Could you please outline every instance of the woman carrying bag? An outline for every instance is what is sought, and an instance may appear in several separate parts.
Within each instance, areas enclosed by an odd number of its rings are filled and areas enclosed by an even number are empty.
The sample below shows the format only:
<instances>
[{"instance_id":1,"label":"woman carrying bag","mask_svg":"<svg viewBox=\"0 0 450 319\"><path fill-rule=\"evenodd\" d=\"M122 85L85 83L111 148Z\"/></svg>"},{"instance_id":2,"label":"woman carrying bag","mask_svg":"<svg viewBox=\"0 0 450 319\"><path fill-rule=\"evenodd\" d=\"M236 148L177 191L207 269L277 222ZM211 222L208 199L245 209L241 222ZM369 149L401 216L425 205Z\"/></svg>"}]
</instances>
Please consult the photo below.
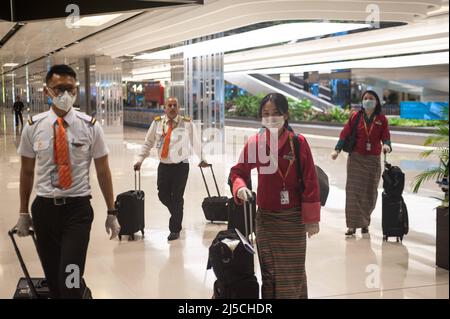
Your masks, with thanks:
<instances>
[{"instance_id":1,"label":"woman carrying bag","mask_svg":"<svg viewBox=\"0 0 450 319\"><path fill-rule=\"evenodd\" d=\"M341 132L339 141L331 155L331 159L335 160L343 149L349 153L347 164L346 205L346 223L348 228L345 235L350 236L356 234L356 229L360 228L363 234L368 233L371 219L371 215L376 205L378 194L378 187L381 175L381 161L380 156L381 152L388 153L392 151L388 124L388 120L381 112L381 105L380 100L376 92L368 90L362 96L362 110L353 114L350 119ZM353 135L353 139L349 137Z\"/></svg>"},{"instance_id":2,"label":"woman carrying bag","mask_svg":"<svg viewBox=\"0 0 450 319\"><path fill-rule=\"evenodd\" d=\"M262 100L259 113L262 118L262 128L258 134L250 137L242 152L238 163L231 169L230 176L234 197L237 203L250 200L252 195L245 182L249 179L252 169L256 168L258 172L258 181L257 200L258 210L256 218L256 238L262 277L262 299L275 298L292 299L307 298L307 284L305 268L306 242L306 236L310 237L319 232L320 210L320 201L318 181L313 159L308 143L303 136L294 134L288 123L288 101L283 95L276 93L268 95ZM302 172L302 179L298 175L296 169L296 159L293 141L296 137L299 142L301 151L299 155Z\"/></svg>"}]
</instances>

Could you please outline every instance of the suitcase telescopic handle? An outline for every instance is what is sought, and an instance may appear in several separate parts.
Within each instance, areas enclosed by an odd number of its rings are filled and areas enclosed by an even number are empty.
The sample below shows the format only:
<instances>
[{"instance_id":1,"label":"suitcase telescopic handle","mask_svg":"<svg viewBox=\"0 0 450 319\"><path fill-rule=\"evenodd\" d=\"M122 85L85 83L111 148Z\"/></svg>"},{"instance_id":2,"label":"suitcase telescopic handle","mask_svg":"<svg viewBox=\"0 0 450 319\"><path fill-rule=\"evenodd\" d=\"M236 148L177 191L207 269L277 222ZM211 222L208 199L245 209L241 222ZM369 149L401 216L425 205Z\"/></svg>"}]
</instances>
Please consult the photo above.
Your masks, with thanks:
<instances>
[{"instance_id":1,"label":"suitcase telescopic handle","mask_svg":"<svg viewBox=\"0 0 450 319\"><path fill-rule=\"evenodd\" d=\"M141 175L140 170L138 171L135 170L134 173L135 171L135 191L141 190Z\"/></svg>"},{"instance_id":2,"label":"suitcase telescopic handle","mask_svg":"<svg viewBox=\"0 0 450 319\"><path fill-rule=\"evenodd\" d=\"M243 203L244 209L244 221L246 234L246 238L249 238L251 246L253 247L254 246L253 239L253 204L254 200L253 198ZM249 207L248 214L247 212L247 204Z\"/></svg>"},{"instance_id":3,"label":"suitcase telescopic handle","mask_svg":"<svg viewBox=\"0 0 450 319\"><path fill-rule=\"evenodd\" d=\"M221 196L220 193L217 182L214 171L212 165L212 164L207 165L210 167L212 174L215 185L217 192L217 193L219 197ZM208 197L211 197L208 185L206 179L204 175L203 169L201 166L200 168L203 179L208 195Z\"/></svg>"},{"instance_id":4,"label":"suitcase telescopic handle","mask_svg":"<svg viewBox=\"0 0 450 319\"><path fill-rule=\"evenodd\" d=\"M9 237L10 237L14 247L17 256L23 272L25 276L28 286L31 292L33 300L34 299L38 299L38 294L33 282L32 281L27 268L24 261L17 244L14 236L17 234L17 228L14 228L9 231L8 232ZM34 244L37 249L37 245L34 231L30 229L29 231L34 243Z\"/></svg>"}]
</instances>

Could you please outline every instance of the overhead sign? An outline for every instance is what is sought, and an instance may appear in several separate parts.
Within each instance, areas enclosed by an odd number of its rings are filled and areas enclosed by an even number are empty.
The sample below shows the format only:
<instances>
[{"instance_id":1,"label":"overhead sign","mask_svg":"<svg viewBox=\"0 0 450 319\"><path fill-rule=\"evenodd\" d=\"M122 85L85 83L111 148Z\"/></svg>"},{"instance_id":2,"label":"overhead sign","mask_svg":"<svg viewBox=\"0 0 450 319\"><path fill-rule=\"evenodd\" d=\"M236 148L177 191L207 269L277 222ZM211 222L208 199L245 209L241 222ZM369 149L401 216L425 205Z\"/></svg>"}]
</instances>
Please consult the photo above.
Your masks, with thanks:
<instances>
[{"instance_id":1,"label":"overhead sign","mask_svg":"<svg viewBox=\"0 0 450 319\"><path fill-rule=\"evenodd\" d=\"M23 0L2 0L0 3L0 20L4 20L14 22L21 22L57 19L65 18L73 13L73 7L76 6L79 10L80 16L101 15L118 12L135 11L164 7L194 4L203 4L205 0L170 0L166 1L138 0L57 0L41 0L37 1Z\"/></svg>"}]
</instances>

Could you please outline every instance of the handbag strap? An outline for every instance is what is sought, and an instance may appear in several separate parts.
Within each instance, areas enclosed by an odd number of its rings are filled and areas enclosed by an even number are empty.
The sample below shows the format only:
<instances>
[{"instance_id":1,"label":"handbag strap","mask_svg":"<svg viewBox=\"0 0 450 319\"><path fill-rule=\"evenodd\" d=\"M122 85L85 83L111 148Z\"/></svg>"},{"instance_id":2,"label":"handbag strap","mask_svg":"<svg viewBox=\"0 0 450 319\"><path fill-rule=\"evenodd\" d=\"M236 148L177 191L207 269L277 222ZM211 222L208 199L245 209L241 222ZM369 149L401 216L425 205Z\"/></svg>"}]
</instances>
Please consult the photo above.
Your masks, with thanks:
<instances>
[{"instance_id":1,"label":"handbag strap","mask_svg":"<svg viewBox=\"0 0 450 319\"><path fill-rule=\"evenodd\" d=\"M356 136L357 128L361 119L362 115L362 111L358 111L358 116L357 114L356 122L351 128L351 137L354 138Z\"/></svg>"},{"instance_id":2,"label":"handbag strap","mask_svg":"<svg viewBox=\"0 0 450 319\"><path fill-rule=\"evenodd\" d=\"M302 193L304 190L303 175L301 166L300 153L300 145L298 137L300 137L298 135L293 132L294 134L294 140L293 138L295 154L296 164L297 177L300 184L300 189Z\"/></svg>"}]
</instances>

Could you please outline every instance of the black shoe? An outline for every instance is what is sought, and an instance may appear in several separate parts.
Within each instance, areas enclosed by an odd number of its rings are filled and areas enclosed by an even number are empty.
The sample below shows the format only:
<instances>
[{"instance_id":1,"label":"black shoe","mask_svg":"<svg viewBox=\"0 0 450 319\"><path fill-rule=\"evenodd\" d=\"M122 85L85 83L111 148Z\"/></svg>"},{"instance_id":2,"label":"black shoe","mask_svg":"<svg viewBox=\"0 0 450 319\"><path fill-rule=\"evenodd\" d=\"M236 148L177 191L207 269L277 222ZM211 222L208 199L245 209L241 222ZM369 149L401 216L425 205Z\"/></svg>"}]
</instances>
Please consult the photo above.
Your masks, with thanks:
<instances>
[{"instance_id":1,"label":"black shoe","mask_svg":"<svg viewBox=\"0 0 450 319\"><path fill-rule=\"evenodd\" d=\"M347 236L351 236L355 234L356 233L356 229L354 228L348 228L346 233L344 234Z\"/></svg>"},{"instance_id":2,"label":"black shoe","mask_svg":"<svg viewBox=\"0 0 450 319\"><path fill-rule=\"evenodd\" d=\"M180 233L171 232L167 239L169 240L167 241L170 241L178 239L180 237Z\"/></svg>"},{"instance_id":3,"label":"black shoe","mask_svg":"<svg viewBox=\"0 0 450 319\"><path fill-rule=\"evenodd\" d=\"M365 234L369 233L369 231L368 227L363 227L361 230L362 235L363 234Z\"/></svg>"}]
</instances>

